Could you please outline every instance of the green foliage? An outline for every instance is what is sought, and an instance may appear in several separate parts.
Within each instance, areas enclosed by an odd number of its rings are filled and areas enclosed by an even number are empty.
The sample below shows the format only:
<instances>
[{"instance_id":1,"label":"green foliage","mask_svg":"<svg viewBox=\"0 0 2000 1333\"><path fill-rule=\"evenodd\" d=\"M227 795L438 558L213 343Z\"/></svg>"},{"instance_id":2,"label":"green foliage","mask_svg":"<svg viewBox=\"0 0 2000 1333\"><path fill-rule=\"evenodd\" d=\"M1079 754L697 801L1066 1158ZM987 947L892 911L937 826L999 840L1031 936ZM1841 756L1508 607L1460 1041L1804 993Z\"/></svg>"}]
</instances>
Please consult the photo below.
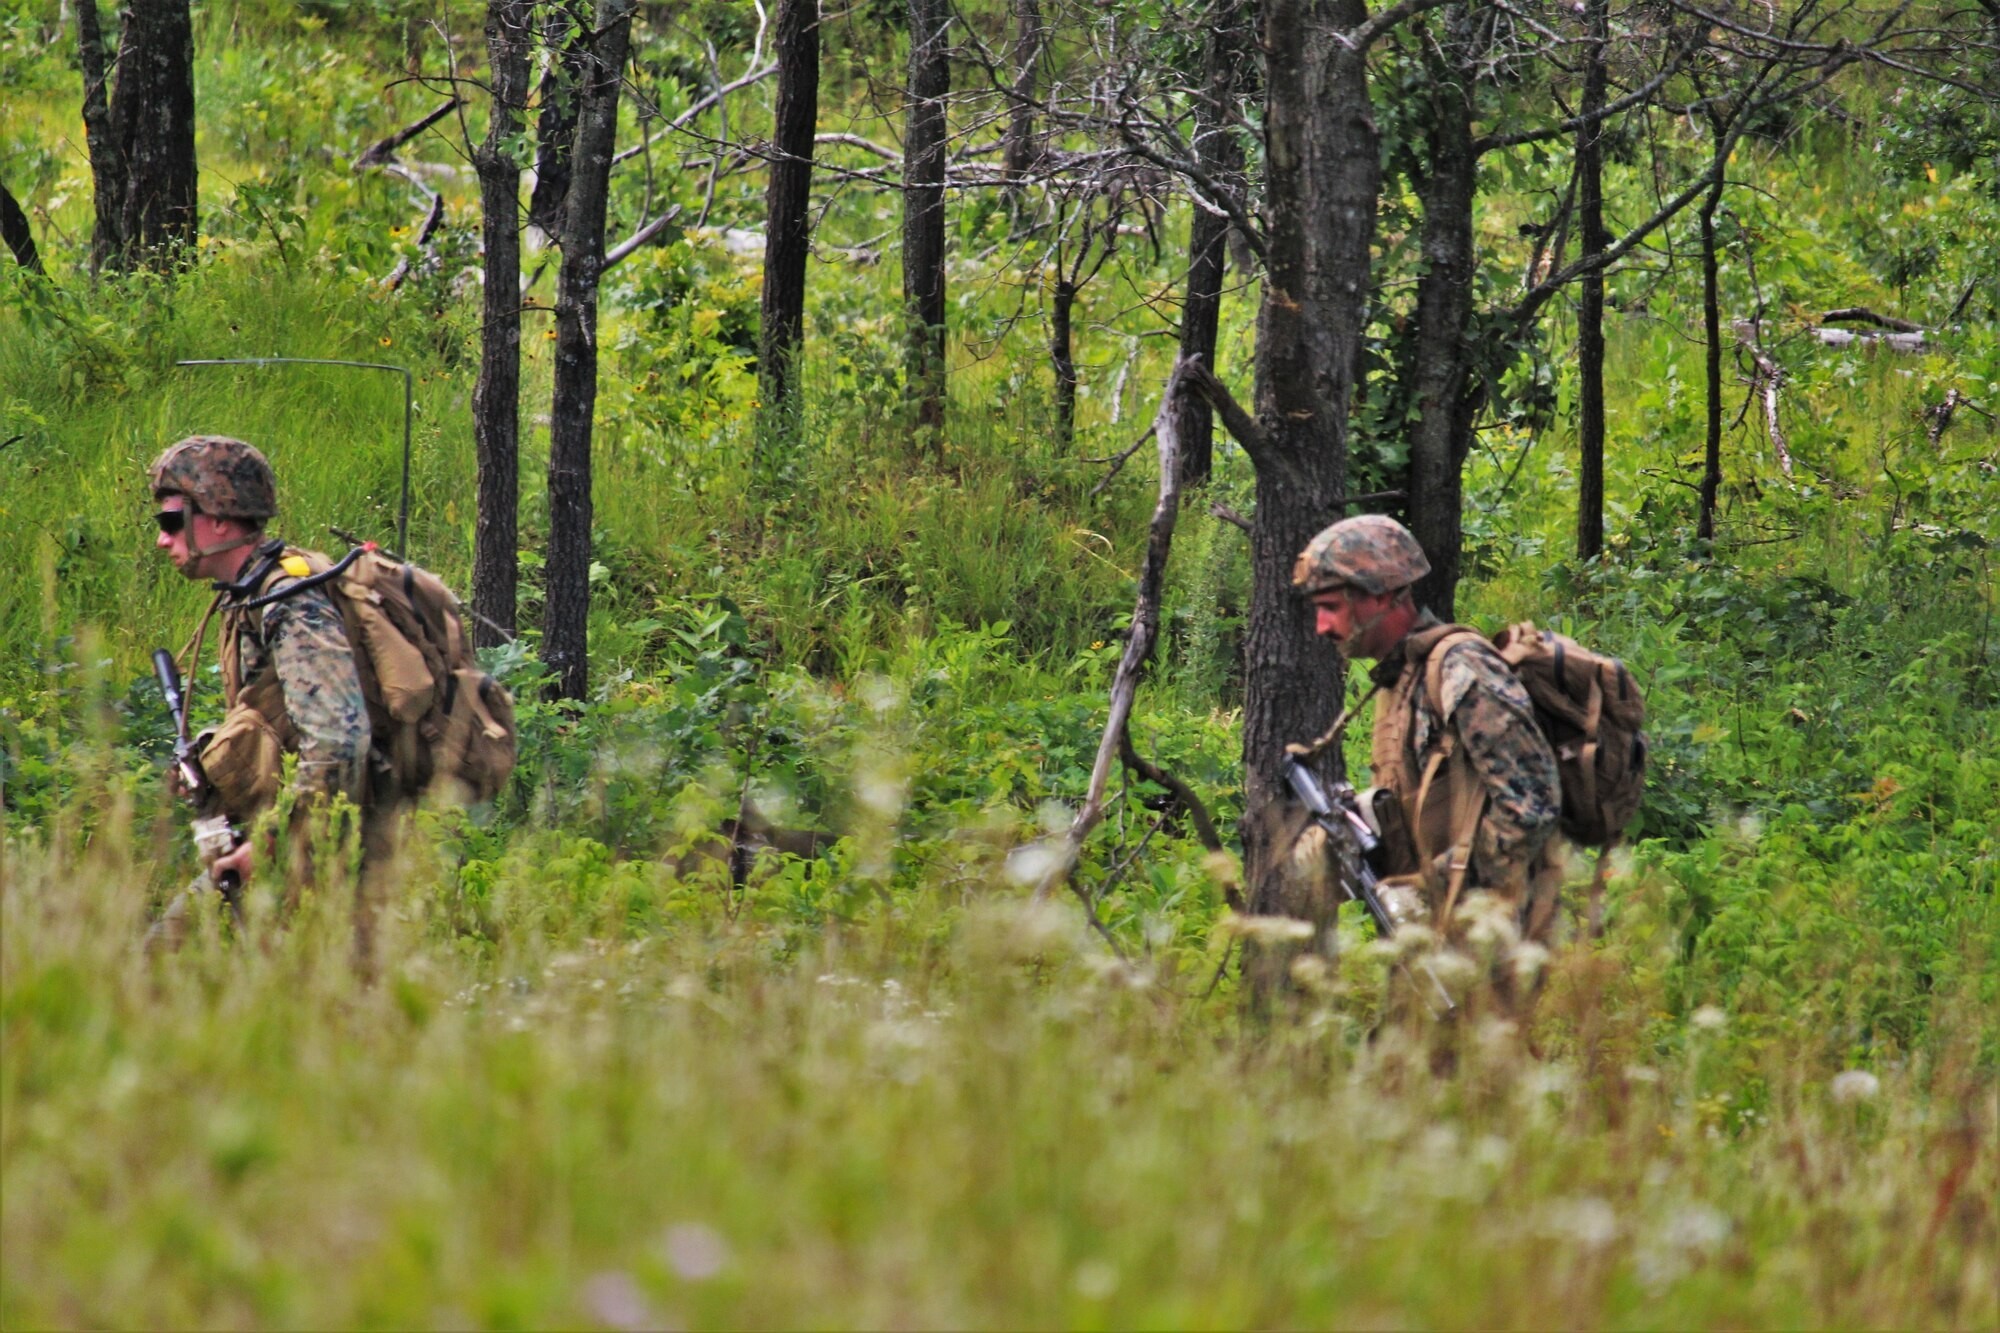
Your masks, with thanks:
<instances>
[{"instance_id":1,"label":"green foliage","mask_svg":"<svg viewBox=\"0 0 2000 1333\"><path fill-rule=\"evenodd\" d=\"M35 5L0 11L0 170L34 204L52 280L0 270L0 441L0 529L15 557L0 623L0 1324L113 1324L1992 1324L1994 1086L2000 1005L1993 446L2000 357L1988 302L1959 295L1993 270L1990 148L1969 106L1911 96L1868 111L1884 152L1826 130L1742 148L1722 224L1724 319L1752 317L1782 367L1789 477L1731 360L1718 539L1692 536L1704 404L1693 267L1636 263L1612 275L1608 554L1571 561L1573 370L1560 306L1528 337L1485 315L1475 331L1493 397L1467 475L1465 615L1487 628L1530 616L1622 656L1647 692L1652 761L1645 808L1609 879L1609 934L1553 960L1529 1059L1490 1023L1464 1023L1455 1074L1430 1073L1432 1031L1394 1018L1386 963L1359 938L1261 1020L1246 1017L1224 901L1237 874L1154 785L1121 776L1072 879L1097 916L1025 901L1088 786L1156 483L1146 449L1106 486L1102 462L1140 434L1171 349L1155 332L1180 260L1130 244L1078 302L1079 435L1055 441L1039 272L998 204L955 203L953 403L934 453L903 417L893 199L844 185L819 219L799 398L785 421L759 419L755 358L761 177L658 156L613 191L617 235L678 204L681 222L608 276L597 436L591 699L551 704L536 656L549 339L538 308L524 323L523 638L487 659L519 700L522 765L489 807L423 811L385 908L376 985L347 971L349 884L334 870L296 901L260 882L248 939L226 939L203 903L195 944L171 961L136 958L139 923L195 871L161 778L167 725L145 657L184 640L207 596L149 558L142 466L178 434L224 429L265 446L280 469L287 536L393 530L402 419L395 377L362 371L178 369L182 358L282 354L401 362L418 376L412 553L463 587L473 539L469 399L479 320L472 183L444 169L441 240L393 294L421 210L404 183L343 164L435 103L394 78L417 15L475 49L479 6L212 4L200 16L204 256L174 278L86 279L89 173L74 147L74 69ZM1194 787L1228 839L1242 810L1239 722L1248 543L1208 506L1254 507L1248 460L1223 440L1210 489L1181 516L1159 650L1131 726L1137 749ZM1353 484L1393 484L1401 467L1415 202L1389 200ZM748 54L749 8L703 2L646 28L620 143L636 142L641 94L670 117ZM1568 162L1533 145L1489 158L1482 181L1480 310L1504 309ZM866 75L896 58L903 6L873 2L829 17L825 127L884 138ZM1841 304L1905 314L1939 330L1922 356L1819 346L1801 316ZM815 856L734 848L720 830L749 813L822 842ZM1629 138L1612 147L1611 211L1651 207L1650 161ZM1226 303L1218 366L1247 387L1254 289ZM456 163L455 116L410 150L433 168ZM731 102L733 135L761 133L767 87ZM1384 128L1407 146L1423 108L1397 100ZM209 666L195 674L197 725L218 707ZM989 3L960 14L990 38L1007 15ZM1964 406L1934 441L1935 409L1955 390Z\"/></svg>"}]
</instances>

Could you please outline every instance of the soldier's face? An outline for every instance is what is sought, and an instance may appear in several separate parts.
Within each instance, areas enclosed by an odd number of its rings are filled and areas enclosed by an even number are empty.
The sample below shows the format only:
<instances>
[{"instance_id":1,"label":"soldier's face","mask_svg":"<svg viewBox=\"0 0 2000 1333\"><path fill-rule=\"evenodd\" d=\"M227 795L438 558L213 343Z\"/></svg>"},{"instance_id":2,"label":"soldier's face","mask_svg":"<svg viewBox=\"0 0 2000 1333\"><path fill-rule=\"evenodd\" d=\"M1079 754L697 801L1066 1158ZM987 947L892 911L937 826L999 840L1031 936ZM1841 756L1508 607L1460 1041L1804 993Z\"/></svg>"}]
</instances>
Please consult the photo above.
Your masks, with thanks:
<instances>
[{"instance_id":1,"label":"soldier's face","mask_svg":"<svg viewBox=\"0 0 2000 1333\"><path fill-rule=\"evenodd\" d=\"M1377 642L1383 635L1383 624L1395 601L1395 594L1370 594L1345 586L1313 595L1316 633L1334 640L1344 658L1379 658L1389 645Z\"/></svg>"},{"instance_id":2,"label":"soldier's face","mask_svg":"<svg viewBox=\"0 0 2000 1333\"><path fill-rule=\"evenodd\" d=\"M194 554L197 550L217 546L231 539L235 525L229 524L229 532L223 529L228 520L220 520L191 508L184 496L170 495L158 499L158 514L181 514L177 526L172 520L162 519L156 541L156 549L164 553L184 577L194 580L213 576L205 566L210 558Z\"/></svg>"}]
</instances>

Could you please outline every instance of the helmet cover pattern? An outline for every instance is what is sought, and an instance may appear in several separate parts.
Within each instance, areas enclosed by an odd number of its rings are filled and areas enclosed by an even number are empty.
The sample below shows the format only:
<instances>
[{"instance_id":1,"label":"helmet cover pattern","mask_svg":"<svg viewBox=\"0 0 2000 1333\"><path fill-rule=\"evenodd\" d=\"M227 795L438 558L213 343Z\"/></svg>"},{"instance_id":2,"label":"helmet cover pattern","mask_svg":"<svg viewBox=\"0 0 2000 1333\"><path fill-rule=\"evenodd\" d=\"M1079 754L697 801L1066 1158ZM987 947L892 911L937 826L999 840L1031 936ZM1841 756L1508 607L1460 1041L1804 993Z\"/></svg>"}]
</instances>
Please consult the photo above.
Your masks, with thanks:
<instances>
[{"instance_id":1,"label":"helmet cover pattern","mask_svg":"<svg viewBox=\"0 0 2000 1333\"><path fill-rule=\"evenodd\" d=\"M212 435L189 436L168 447L152 465L149 473L155 498L174 492L186 496L196 509L211 516L260 521L269 519L277 513L275 475L263 454L251 445L231 437Z\"/></svg>"},{"instance_id":2,"label":"helmet cover pattern","mask_svg":"<svg viewBox=\"0 0 2000 1333\"><path fill-rule=\"evenodd\" d=\"M1362 515L1338 521L1315 536L1295 562L1293 586L1307 596L1349 585L1371 595L1380 595L1413 585L1432 568L1418 541L1401 523L1384 515Z\"/></svg>"}]
</instances>

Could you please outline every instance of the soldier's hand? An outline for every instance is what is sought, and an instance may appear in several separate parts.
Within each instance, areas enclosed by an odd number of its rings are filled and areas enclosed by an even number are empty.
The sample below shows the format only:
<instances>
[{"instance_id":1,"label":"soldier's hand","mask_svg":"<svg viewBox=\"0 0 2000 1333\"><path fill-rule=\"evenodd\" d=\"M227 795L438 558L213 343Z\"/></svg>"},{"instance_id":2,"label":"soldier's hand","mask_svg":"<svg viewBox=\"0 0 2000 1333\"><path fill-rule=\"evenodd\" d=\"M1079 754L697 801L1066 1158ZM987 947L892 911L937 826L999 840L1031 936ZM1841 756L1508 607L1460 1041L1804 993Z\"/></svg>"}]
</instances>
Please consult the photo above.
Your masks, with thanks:
<instances>
[{"instance_id":1,"label":"soldier's hand","mask_svg":"<svg viewBox=\"0 0 2000 1333\"><path fill-rule=\"evenodd\" d=\"M166 772L166 784L171 795L176 799L185 800L192 794L178 764L168 765Z\"/></svg>"},{"instance_id":2,"label":"soldier's hand","mask_svg":"<svg viewBox=\"0 0 2000 1333\"><path fill-rule=\"evenodd\" d=\"M223 884L225 875L234 872L238 883L247 885L251 877L255 859L252 839L246 839L243 843L227 854L210 862L207 867L211 878L218 885Z\"/></svg>"}]
</instances>

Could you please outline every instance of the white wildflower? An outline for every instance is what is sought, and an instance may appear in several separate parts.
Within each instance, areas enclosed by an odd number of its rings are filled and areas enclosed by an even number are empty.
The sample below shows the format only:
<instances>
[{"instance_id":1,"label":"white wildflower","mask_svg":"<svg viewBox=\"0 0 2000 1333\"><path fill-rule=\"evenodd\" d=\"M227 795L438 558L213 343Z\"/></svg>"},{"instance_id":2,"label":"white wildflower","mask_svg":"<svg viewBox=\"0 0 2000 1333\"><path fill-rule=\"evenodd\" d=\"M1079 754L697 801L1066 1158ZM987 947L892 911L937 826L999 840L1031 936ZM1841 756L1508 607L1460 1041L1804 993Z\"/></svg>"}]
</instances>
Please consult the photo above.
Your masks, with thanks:
<instances>
[{"instance_id":1,"label":"white wildflower","mask_svg":"<svg viewBox=\"0 0 2000 1333\"><path fill-rule=\"evenodd\" d=\"M1829 1086L1829 1093L1835 1102L1844 1104L1874 1099L1880 1091L1880 1082L1876 1075L1868 1071L1859 1069L1849 1069L1841 1072L1832 1079Z\"/></svg>"},{"instance_id":2,"label":"white wildflower","mask_svg":"<svg viewBox=\"0 0 2000 1333\"><path fill-rule=\"evenodd\" d=\"M730 1261L730 1249L723 1237L712 1228L698 1223L683 1223L668 1228L661 1240L661 1252L669 1267L683 1279L692 1282L705 1281L718 1275Z\"/></svg>"}]
</instances>

